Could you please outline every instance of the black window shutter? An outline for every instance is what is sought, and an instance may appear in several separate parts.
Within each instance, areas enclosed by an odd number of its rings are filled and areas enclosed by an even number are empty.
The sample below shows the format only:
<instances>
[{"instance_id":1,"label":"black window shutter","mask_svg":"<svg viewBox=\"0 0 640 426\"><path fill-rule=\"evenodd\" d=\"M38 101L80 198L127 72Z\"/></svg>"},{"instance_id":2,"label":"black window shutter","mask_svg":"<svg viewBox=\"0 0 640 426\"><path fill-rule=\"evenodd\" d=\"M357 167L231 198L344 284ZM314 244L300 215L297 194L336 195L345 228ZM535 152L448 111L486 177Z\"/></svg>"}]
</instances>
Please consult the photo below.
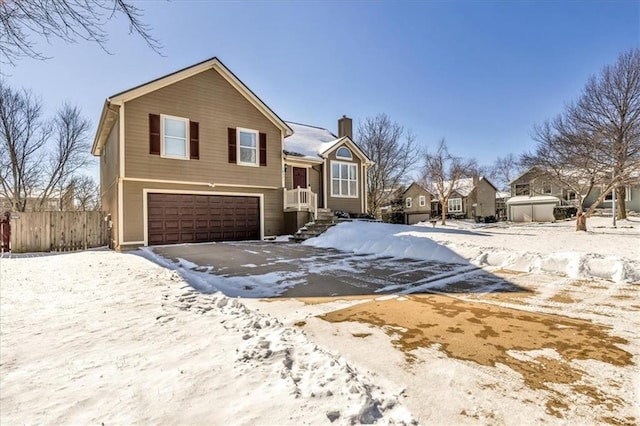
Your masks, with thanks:
<instances>
[{"instance_id":1,"label":"black window shutter","mask_svg":"<svg viewBox=\"0 0 640 426\"><path fill-rule=\"evenodd\" d=\"M236 139L236 128L228 128L228 163L236 163L237 152Z\"/></svg>"},{"instance_id":2,"label":"black window shutter","mask_svg":"<svg viewBox=\"0 0 640 426\"><path fill-rule=\"evenodd\" d=\"M190 121L190 159L199 159L199 122Z\"/></svg>"},{"instance_id":3,"label":"black window shutter","mask_svg":"<svg viewBox=\"0 0 640 426\"><path fill-rule=\"evenodd\" d=\"M156 114L149 114L149 153L153 155L160 155L160 115Z\"/></svg>"},{"instance_id":4,"label":"black window shutter","mask_svg":"<svg viewBox=\"0 0 640 426\"><path fill-rule=\"evenodd\" d=\"M260 166L267 166L267 137L266 133L259 133L259 150L260 162Z\"/></svg>"}]
</instances>

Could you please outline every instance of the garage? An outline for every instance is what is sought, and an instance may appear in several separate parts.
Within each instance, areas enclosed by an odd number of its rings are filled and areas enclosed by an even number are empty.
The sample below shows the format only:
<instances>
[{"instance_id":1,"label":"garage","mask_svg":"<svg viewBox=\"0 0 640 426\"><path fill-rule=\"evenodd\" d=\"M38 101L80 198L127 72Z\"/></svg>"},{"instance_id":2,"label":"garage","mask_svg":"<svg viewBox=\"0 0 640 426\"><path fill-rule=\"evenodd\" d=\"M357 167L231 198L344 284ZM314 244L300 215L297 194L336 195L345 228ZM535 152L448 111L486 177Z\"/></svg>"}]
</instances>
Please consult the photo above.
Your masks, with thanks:
<instances>
[{"instance_id":1,"label":"garage","mask_svg":"<svg viewBox=\"0 0 640 426\"><path fill-rule=\"evenodd\" d=\"M202 195L186 194L150 193L147 195L148 227L148 244L152 245L185 243L252 240L260 239L260 198L255 196Z\"/></svg>"},{"instance_id":2,"label":"garage","mask_svg":"<svg viewBox=\"0 0 640 426\"><path fill-rule=\"evenodd\" d=\"M508 220L515 222L551 222L555 220L553 213L554 207L560 204L560 200L552 196L519 196L510 198L507 202L507 206Z\"/></svg>"}]
</instances>

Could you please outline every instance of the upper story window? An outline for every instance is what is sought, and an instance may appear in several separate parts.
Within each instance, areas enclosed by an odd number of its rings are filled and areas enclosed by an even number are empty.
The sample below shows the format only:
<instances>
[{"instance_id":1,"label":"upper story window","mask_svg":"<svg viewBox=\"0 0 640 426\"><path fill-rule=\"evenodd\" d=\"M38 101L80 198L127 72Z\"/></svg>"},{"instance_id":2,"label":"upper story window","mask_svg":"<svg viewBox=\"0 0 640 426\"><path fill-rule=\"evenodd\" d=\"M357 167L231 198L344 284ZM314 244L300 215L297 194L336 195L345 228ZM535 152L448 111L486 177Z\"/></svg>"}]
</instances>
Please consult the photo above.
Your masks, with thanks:
<instances>
[{"instance_id":1,"label":"upper story window","mask_svg":"<svg viewBox=\"0 0 640 426\"><path fill-rule=\"evenodd\" d=\"M189 120L184 118L162 115L161 126L161 156L166 157L184 159L188 159L188 136Z\"/></svg>"},{"instance_id":2,"label":"upper story window","mask_svg":"<svg viewBox=\"0 0 640 426\"><path fill-rule=\"evenodd\" d=\"M426 206L426 197L424 195L420 195L422 196L419 196L419 206L422 207Z\"/></svg>"},{"instance_id":3,"label":"upper story window","mask_svg":"<svg viewBox=\"0 0 640 426\"><path fill-rule=\"evenodd\" d=\"M258 166L258 139L259 135L258 131L249 129L237 128L238 152L238 164L243 165Z\"/></svg>"},{"instance_id":4,"label":"upper story window","mask_svg":"<svg viewBox=\"0 0 640 426\"><path fill-rule=\"evenodd\" d=\"M348 148L344 147L340 147L336 152L336 158L353 160L351 159L353 159L351 151Z\"/></svg>"},{"instance_id":5,"label":"upper story window","mask_svg":"<svg viewBox=\"0 0 640 426\"><path fill-rule=\"evenodd\" d=\"M331 163L331 194L335 197L341 197L356 198L358 197L357 188L357 165L352 163L348 163L333 161Z\"/></svg>"},{"instance_id":6,"label":"upper story window","mask_svg":"<svg viewBox=\"0 0 640 426\"><path fill-rule=\"evenodd\" d=\"M199 159L199 123L186 118L149 113L149 154L156 155L171 159Z\"/></svg>"},{"instance_id":7,"label":"upper story window","mask_svg":"<svg viewBox=\"0 0 640 426\"><path fill-rule=\"evenodd\" d=\"M548 182L543 182L542 185L542 194L552 194L552 187L550 183Z\"/></svg>"},{"instance_id":8,"label":"upper story window","mask_svg":"<svg viewBox=\"0 0 640 426\"><path fill-rule=\"evenodd\" d=\"M530 195L530 186L529 182L524 184L515 184L515 196L528 195Z\"/></svg>"},{"instance_id":9,"label":"upper story window","mask_svg":"<svg viewBox=\"0 0 640 426\"><path fill-rule=\"evenodd\" d=\"M448 200L448 212L455 213L463 212L462 211L462 199L460 198L453 198Z\"/></svg>"},{"instance_id":10,"label":"upper story window","mask_svg":"<svg viewBox=\"0 0 640 426\"><path fill-rule=\"evenodd\" d=\"M406 203L405 204L406 208L411 208L412 206L412 199L411 197L407 197L406 199Z\"/></svg>"}]
</instances>

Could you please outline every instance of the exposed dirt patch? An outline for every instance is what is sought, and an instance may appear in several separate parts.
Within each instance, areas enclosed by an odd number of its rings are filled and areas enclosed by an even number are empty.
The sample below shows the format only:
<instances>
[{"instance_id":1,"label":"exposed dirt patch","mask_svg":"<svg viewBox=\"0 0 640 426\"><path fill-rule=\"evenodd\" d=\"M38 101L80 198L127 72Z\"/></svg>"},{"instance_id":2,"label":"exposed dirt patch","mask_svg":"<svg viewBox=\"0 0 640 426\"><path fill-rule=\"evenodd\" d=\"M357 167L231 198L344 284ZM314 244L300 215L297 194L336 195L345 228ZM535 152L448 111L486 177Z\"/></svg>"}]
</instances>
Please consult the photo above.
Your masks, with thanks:
<instances>
[{"instance_id":1,"label":"exposed dirt patch","mask_svg":"<svg viewBox=\"0 0 640 426\"><path fill-rule=\"evenodd\" d=\"M492 273L499 276L503 276L520 275L526 274L526 272L519 271L506 269L496 269L498 270L493 270Z\"/></svg>"},{"instance_id":2,"label":"exposed dirt patch","mask_svg":"<svg viewBox=\"0 0 640 426\"><path fill-rule=\"evenodd\" d=\"M565 293L559 293L557 294L556 294L552 297L549 300L553 302L562 303L566 304L575 303L575 300L569 296Z\"/></svg>"},{"instance_id":3,"label":"exposed dirt patch","mask_svg":"<svg viewBox=\"0 0 640 426\"><path fill-rule=\"evenodd\" d=\"M379 298L381 295L356 295L352 296L344 296L318 297L314 297L294 298L308 305L315 305L328 303L332 302L343 301L364 301ZM271 301L276 301L279 299L271 299Z\"/></svg>"},{"instance_id":4,"label":"exposed dirt patch","mask_svg":"<svg viewBox=\"0 0 640 426\"><path fill-rule=\"evenodd\" d=\"M372 333L352 333L353 337L360 338L365 338L369 336L371 336Z\"/></svg>"},{"instance_id":5,"label":"exposed dirt patch","mask_svg":"<svg viewBox=\"0 0 640 426\"><path fill-rule=\"evenodd\" d=\"M590 398L595 405L601 405L610 410L624 403L599 392L596 388L584 384L581 380L585 372L572 364L572 360L596 360L616 366L627 366L632 364L632 355L618 346L628 343L624 339L609 335L607 327L584 321L558 316L526 312L498 306L460 300L443 295L414 295L404 299L376 300L326 314L320 318L332 322L353 321L367 323L384 328L393 339L393 343L405 353L408 362L416 361L411 353L414 349L436 345L450 357L478 363L487 366L505 365L521 374L526 385L533 389L544 389L550 396L547 403L547 412L562 419L562 414L568 407L562 394L555 390L550 384L572 385L574 391ZM535 352L530 356L526 355L527 351L543 350L547 352ZM516 357L508 351L515 351L525 355Z\"/></svg>"}]
</instances>

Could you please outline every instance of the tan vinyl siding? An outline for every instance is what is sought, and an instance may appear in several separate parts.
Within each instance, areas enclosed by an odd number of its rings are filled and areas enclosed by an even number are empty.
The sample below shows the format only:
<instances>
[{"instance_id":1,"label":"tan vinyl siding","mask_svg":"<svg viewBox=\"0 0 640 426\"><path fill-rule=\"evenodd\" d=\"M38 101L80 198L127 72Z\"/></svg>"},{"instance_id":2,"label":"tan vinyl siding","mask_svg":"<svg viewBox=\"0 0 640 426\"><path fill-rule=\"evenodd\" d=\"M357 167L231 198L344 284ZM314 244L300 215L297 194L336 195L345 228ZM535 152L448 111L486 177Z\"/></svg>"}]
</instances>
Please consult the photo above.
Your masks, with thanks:
<instances>
[{"instance_id":1,"label":"tan vinyl siding","mask_svg":"<svg viewBox=\"0 0 640 426\"><path fill-rule=\"evenodd\" d=\"M285 177L285 188L289 190L294 189L293 186L293 166L289 165L286 166Z\"/></svg>"},{"instance_id":2,"label":"tan vinyl siding","mask_svg":"<svg viewBox=\"0 0 640 426\"><path fill-rule=\"evenodd\" d=\"M281 131L218 73L212 69L155 91L125 103L125 176L152 179L207 182L219 184L254 185L282 187L282 138ZM169 159L149 154L149 113L168 115L185 118L199 123L199 160L189 160ZM249 128L267 134L267 166L251 167L228 163L228 128Z\"/></svg>"},{"instance_id":3,"label":"tan vinyl siding","mask_svg":"<svg viewBox=\"0 0 640 426\"><path fill-rule=\"evenodd\" d=\"M495 199L496 193L493 187L485 180L481 179L476 189L478 195L477 200L478 205L476 209L476 215L481 217L492 216L496 215L496 206Z\"/></svg>"},{"instance_id":4,"label":"tan vinyl siding","mask_svg":"<svg viewBox=\"0 0 640 426\"><path fill-rule=\"evenodd\" d=\"M431 198L430 194L418 185L412 184L407 190L404 195L403 201L404 205L404 209L405 213L413 214L414 213L431 213ZM419 207L419 197L424 195L425 199L425 206ZM406 204L406 199L411 197L412 201L412 207L407 209Z\"/></svg>"},{"instance_id":5,"label":"tan vinyl siding","mask_svg":"<svg viewBox=\"0 0 640 426\"><path fill-rule=\"evenodd\" d=\"M336 152L339 147L344 146L344 144L340 144L331 151L326 160L327 166L326 186L327 190L327 207L335 211L341 211L359 214L363 213L362 206L362 200L364 196L363 191L362 161L356 156L354 151L352 149L353 160L338 159L335 155ZM337 161L347 163L356 164L358 194L357 198L337 197L332 196L331 179L332 174L331 169L331 161Z\"/></svg>"},{"instance_id":6,"label":"tan vinyl siding","mask_svg":"<svg viewBox=\"0 0 640 426\"><path fill-rule=\"evenodd\" d=\"M283 233L284 226L282 189L268 190L237 188L225 188L221 187L209 188L197 185L164 184L151 182L125 181L123 185L124 206L124 242L135 242L145 240L143 201L145 187L150 193L154 190L173 190L186 193L219 194L232 193L251 195L264 195L264 227L263 231L265 236L279 235Z\"/></svg>"},{"instance_id":7,"label":"tan vinyl siding","mask_svg":"<svg viewBox=\"0 0 640 426\"><path fill-rule=\"evenodd\" d=\"M117 183L118 172L119 168L119 122L116 121L110 132L100 157L100 184L101 192L106 191Z\"/></svg>"},{"instance_id":8,"label":"tan vinyl siding","mask_svg":"<svg viewBox=\"0 0 640 426\"><path fill-rule=\"evenodd\" d=\"M309 169L308 170L308 181L312 191L318 195L318 207L321 207L323 204L323 199L322 176L322 165L316 165Z\"/></svg>"},{"instance_id":9,"label":"tan vinyl siding","mask_svg":"<svg viewBox=\"0 0 640 426\"><path fill-rule=\"evenodd\" d=\"M100 158L100 190L102 211L111 215L110 219L112 224L111 237L114 246L117 245L118 225L118 206L117 187L119 164L119 121L116 121L111 130L103 148Z\"/></svg>"}]
</instances>

